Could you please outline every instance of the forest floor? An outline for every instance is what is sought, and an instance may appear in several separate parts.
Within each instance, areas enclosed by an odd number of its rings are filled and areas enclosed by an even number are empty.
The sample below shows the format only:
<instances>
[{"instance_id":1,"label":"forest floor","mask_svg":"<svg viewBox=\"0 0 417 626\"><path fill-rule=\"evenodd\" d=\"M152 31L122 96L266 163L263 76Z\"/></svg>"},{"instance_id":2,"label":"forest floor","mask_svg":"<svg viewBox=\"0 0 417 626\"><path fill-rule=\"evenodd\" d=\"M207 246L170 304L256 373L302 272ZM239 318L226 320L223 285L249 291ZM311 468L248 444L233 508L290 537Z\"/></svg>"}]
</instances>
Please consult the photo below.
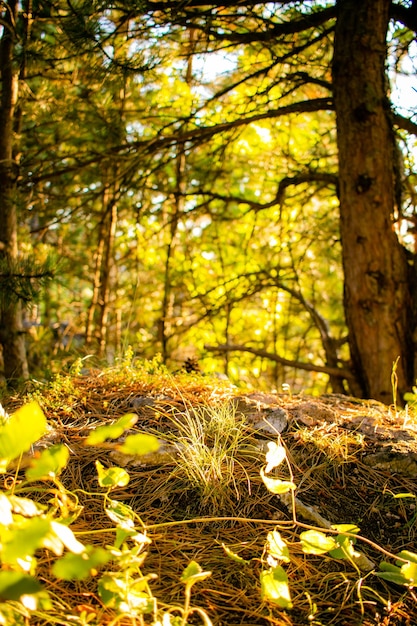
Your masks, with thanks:
<instances>
[{"instance_id":1,"label":"forest floor","mask_svg":"<svg viewBox=\"0 0 417 626\"><path fill-rule=\"evenodd\" d=\"M193 585L191 604L203 610L215 626L280 626L329 625L340 626L415 626L417 622L417 597L414 589L390 583L374 575L380 561L396 562L392 557L402 550L416 551L417 522L416 495L417 459L417 418L411 413L374 402L333 395L318 398L249 392L245 393L224 382L197 374L170 375L157 367L127 367L58 377L53 383L32 386L28 394L38 400L50 424L50 432L40 447L63 442L70 450L70 460L60 478L66 489L77 498L78 516L70 526L78 538L88 536L96 546L111 543L113 524L105 513L95 463L99 459L104 467L123 466L130 476L128 485L111 490L111 498L131 506L150 542L141 572L152 575L149 584L160 608L184 606L184 591L180 575L192 560L212 574ZM97 597L97 575L81 581L59 582L50 573L50 559L39 559L40 576L46 589L56 600L46 617L33 614L29 624L151 624L153 618L118 615ZM363 572L355 564L326 555L303 554L299 540L300 532L313 527L325 532L325 524L355 523L360 529L355 549L366 555L376 568ZM131 432L156 433L162 443L159 451L146 457L125 457L109 446L85 447L85 438L93 429L133 412L139 417ZM267 534L277 529L289 549L290 561L282 564L288 576L292 608L282 609L261 596L260 574L265 568ZM283 442L288 456L278 475L295 482L297 501L269 493L260 474L268 441ZM21 395L1 399L7 411L12 412L28 399ZM177 618L163 624L202 624L205 615L196 612L184 622ZM232 413L238 431L225 418ZM239 433L238 441L233 441L234 431Z\"/></svg>"}]
</instances>

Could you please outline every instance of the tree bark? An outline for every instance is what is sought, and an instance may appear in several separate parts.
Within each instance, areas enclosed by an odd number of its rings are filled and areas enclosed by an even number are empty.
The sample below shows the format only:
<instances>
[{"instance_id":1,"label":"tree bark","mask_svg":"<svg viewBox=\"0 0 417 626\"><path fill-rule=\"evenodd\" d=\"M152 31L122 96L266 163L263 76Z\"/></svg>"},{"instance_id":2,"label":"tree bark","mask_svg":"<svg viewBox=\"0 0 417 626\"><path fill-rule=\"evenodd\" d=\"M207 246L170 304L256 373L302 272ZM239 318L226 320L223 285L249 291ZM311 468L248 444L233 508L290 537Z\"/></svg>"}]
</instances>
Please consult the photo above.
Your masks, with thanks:
<instances>
[{"instance_id":1,"label":"tree bark","mask_svg":"<svg viewBox=\"0 0 417 626\"><path fill-rule=\"evenodd\" d=\"M348 328L352 364L363 395L388 403L392 400L391 374L394 362L400 357L397 370L399 393L404 392L414 382L412 331L412 301L409 284L409 269L405 252L398 240L393 227L393 218L398 210L395 194L395 145L385 71L386 55L386 40L391 0L339 0L333 59L333 77L339 159L340 219L345 287L345 311Z\"/></svg>"},{"instance_id":2,"label":"tree bark","mask_svg":"<svg viewBox=\"0 0 417 626\"><path fill-rule=\"evenodd\" d=\"M14 57L15 31L18 14L18 4L16 0L9 0L4 15L4 23L0 46L1 99L0 106L0 255L2 262L2 269L4 273L12 273L18 258L16 192L17 165L14 159L14 126L18 91L19 69L16 65ZM22 329L22 323L21 302L5 290L0 296L0 341L3 353L4 375L8 381L28 378L28 369L24 336Z\"/></svg>"}]
</instances>

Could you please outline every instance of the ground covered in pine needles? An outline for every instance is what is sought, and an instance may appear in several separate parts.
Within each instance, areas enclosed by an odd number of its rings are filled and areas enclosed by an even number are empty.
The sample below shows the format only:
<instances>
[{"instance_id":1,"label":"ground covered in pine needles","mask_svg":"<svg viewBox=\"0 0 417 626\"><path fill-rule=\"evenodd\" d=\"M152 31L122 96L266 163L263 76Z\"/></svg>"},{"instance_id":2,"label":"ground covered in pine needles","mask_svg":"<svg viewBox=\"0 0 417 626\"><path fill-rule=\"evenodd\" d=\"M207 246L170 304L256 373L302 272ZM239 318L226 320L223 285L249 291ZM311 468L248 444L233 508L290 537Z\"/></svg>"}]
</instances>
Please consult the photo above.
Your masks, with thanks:
<instances>
[{"instance_id":1,"label":"ground covered in pine needles","mask_svg":"<svg viewBox=\"0 0 417 626\"><path fill-rule=\"evenodd\" d=\"M373 571L363 573L349 561L302 553L298 534L307 527L321 527L295 510L287 500L268 492L259 473L265 462L265 441L283 440L289 464L281 471L297 485L296 496L314 513L333 524L352 523L359 527L361 538L355 546L377 565L382 560L394 563L392 556L403 550L417 551L416 481L411 470L383 461L377 456L385 443L416 438L417 421L412 414L371 402L359 402L338 395L317 399L286 395L252 394L246 411L236 397L243 394L227 383L197 374L170 375L157 365L135 366L127 364L119 368L60 376L52 384L32 384L26 395L3 398L2 403L10 414L27 400L36 398L48 419L50 433L40 445L44 447L60 441L70 450L70 460L60 478L76 513L71 527L80 541L102 547L114 542L114 525L104 511L102 490L97 481L96 460L106 467L123 465L130 477L128 485L111 490L111 498L129 505L137 513L140 528L150 541L140 572L149 576L150 587L160 609L184 604L184 585L180 579L185 567L193 561L212 574L193 585L191 604L202 609L214 625L277 626L331 625L340 626L412 626L417 624L416 590L379 579ZM48 612L33 611L24 624L76 624L109 625L152 624L152 616L124 616L102 602L97 593L100 568L85 580L64 582L51 574L52 555L45 551L39 556L37 573L53 601ZM161 455L133 458L118 456L110 446L88 447L83 444L90 431L129 413L139 415L132 432L157 433L163 444ZM265 546L268 533L277 528L289 549L290 561L285 564L293 608L283 609L261 596L260 573L265 567ZM273 431L277 413L286 422L282 434ZM194 612L185 623L203 624L202 613ZM179 441L189 452L194 444L196 454L173 453ZM47 502L52 490L39 489L39 499ZM237 425L236 430L227 422L230 405ZM13 472L4 476L6 489L16 477ZM204 442L206 458L196 459L203 452L197 441ZM164 624L186 624L178 617ZM269 424L265 431L258 426L261 420ZM24 458L19 471L31 461ZM214 414L221 423L213 426Z\"/></svg>"}]
</instances>

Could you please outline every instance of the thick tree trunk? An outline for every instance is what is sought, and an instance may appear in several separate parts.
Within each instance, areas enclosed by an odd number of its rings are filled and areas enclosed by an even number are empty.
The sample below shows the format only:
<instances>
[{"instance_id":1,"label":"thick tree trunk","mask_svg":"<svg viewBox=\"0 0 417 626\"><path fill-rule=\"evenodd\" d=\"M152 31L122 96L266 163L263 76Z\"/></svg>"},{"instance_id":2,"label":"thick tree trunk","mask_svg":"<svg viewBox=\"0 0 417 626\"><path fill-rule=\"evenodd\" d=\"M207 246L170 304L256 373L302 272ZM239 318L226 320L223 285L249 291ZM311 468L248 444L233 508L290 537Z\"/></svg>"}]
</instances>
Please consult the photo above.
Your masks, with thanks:
<instances>
[{"instance_id":1,"label":"thick tree trunk","mask_svg":"<svg viewBox=\"0 0 417 626\"><path fill-rule=\"evenodd\" d=\"M17 230L16 187L16 164L13 157L15 116L18 87L18 72L14 63L14 35L18 11L18 3L14 0L10 0L7 5L4 15L5 24L0 44L1 103L0 104L0 257L2 261L2 269L5 274L13 271L14 265L18 258ZM21 303L13 297L5 288L0 298L0 341L3 351L4 373L7 380L19 379L28 377L28 370L24 337L22 326Z\"/></svg>"},{"instance_id":2,"label":"thick tree trunk","mask_svg":"<svg viewBox=\"0 0 417 626\"><path fill-rule=\"evenodd\" d=\"M393 217L398 208L395 202L395 145L390 116L385 70L386 56L386 38L391 0L339 0L334 50L333 75L339 158L341 232L345 283L345 308L353 366L363 395L389 403L392 399L391 376L393 364L400 357L397 370L399 391L404 392L414 381L413 360L411 296L408 282L409 270L405 253L393 229Z\"/></svg>"}]
</instances>

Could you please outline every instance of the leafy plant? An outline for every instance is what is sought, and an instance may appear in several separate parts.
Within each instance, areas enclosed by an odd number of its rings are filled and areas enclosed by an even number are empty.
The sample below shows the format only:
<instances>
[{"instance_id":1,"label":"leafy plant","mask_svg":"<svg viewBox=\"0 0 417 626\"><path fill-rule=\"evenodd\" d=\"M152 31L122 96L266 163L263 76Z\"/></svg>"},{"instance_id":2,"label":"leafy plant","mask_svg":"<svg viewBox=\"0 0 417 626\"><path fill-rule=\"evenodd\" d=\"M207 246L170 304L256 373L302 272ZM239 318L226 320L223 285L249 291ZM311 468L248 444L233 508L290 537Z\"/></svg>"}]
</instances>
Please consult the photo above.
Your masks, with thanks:
<instances>
[{"instance_id":1,"label":"leafy plant","mask_svg":"<svg viewBox=\"0 0 417 626\"><path fill-rule=\"evenodd\" d=\"M194 560L185 568L181 578L185 593L184 607L161 606L153 594L149 584L156 576L152 573L144 575L141 568L146 558L146 548L151 542L139 517L129 505L111 498L110 493L118 487L126 486L130 479L128 472L121 467L106 467L97 459L96 464L99 486L104 489L103 504L107 517L113 525L114 540L111 545L101 546L80 542L83 532L75 532L70 528L81 512L75 494L67 491L59 477L68 460L68 449L61 443L43 450L38 457L33 457L25 473L25 480L17 482L17 473L10 489L0 490L0 530L1 552L0 591L0 624L21 624L33 614L50 611L53 606L53 599L37 576L39 556L47 551L52 557L50 570L53 576L61 581L79 581L98 575L97 591L103 605L115 613L118 619L127 616L138 619L141 625L143 615L150 614L153 625L187 626L189 615L197 614L207 626L211 624L209 617L201 608L191 606L191 590L195 583L210 576ZM3 474L17 458L18 472L21 458L47 430L47 421L39 405L34 400L6 418L0 428L0 467ZM130 454L142 455L158 448L157 438L146 434L128 435L122 444L113 441L134 424L136 416L126 415L114 423L97 428L86 440L86 445L95 446L106 445ZM24 492L42 494L41 483L45 484L45 491L56 495L46 504L38 503L34 497L25 497ZM100 534L101 529L93 529L88 535Z\"/></svg>"}]
</instances>

